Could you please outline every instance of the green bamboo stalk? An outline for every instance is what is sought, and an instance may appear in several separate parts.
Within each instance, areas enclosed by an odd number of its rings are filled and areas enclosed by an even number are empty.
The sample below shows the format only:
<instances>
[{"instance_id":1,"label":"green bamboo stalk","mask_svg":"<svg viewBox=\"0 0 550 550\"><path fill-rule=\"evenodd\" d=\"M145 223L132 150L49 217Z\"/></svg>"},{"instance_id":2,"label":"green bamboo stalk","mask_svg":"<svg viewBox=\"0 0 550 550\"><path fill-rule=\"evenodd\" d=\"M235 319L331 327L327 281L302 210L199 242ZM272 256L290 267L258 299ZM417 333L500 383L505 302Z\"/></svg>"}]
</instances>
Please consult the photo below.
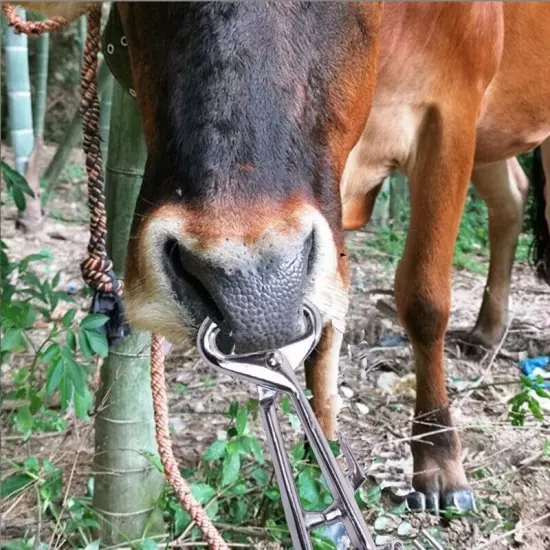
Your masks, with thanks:
<instances>
[{"instance_id":1,"label":"green bamboo stalk","mask_svg":"<svg viewBox=\"0 0 550 550\"><path fill-rule=\"evenodd\" d=\"M390 184L390 179L386 178L383 183L374 205L372 216L372 224L379 227L383 227L387 226L389 218L389 206Z\"/></svg>"},{"instance_id":2,"label":"green bamboo stalk","mask_svg":"<svg viewBox=\"0 0 550 550\"><path fill-rule=\"evenodd\" d=\"M389 213L391 220L398 221L402 215L408 198L408 188L407 179L400 171L395 171L392 175L390 181L390 194Z\"/></svg>"},{"instance_id":3,"label":"green bamboo stalk","mask_svg":"<svg viewBox=\"0 0 550 550\"><path fill-rule=\"evenodd\" d=\"M35 136L43 140L47 98L48 63L49 59L49 34L44 34L38 37L36 48L37 57L36 74L36 86L34 110L34 130Z\"/></svg>"},{"instance_id":4,"label":"green bamboo stalk","mask_svg":"<svg viewBox=\"0 0 550 550\"><path fill-rule=\"evenodd\" d=\"M43 176L46 181L46 192L48 196L60 177L60 176L67 163L71 153L81 140L82 136L82 125L80 116L77 110L65 134ZM98 93L101 97L105 88L109 81L109 77L113 78L106 63L101 63L98 72Z\"/></svg>"},{"instance_id":5,"label":"green bamboo stalk","mask_svg":"<svg viewBox=\"0 0 550 550\"><path fill-rule=\"evenodd\" d=\"M85 45L87 32L87 20L85 15L82 15L78 20L78 31L80 50L81 66L83 62Z\"/></svg>"},{"instance_id":6,"label":"green bamboo stalk","mask_svg":"<svg viewBox=\"0 0 550 550\"><path fill-rule=\"evenodd\" d=\"M162 514L155 506L163 485L163 476L142 453L157 454L154 431L152 399L150 387L150 334L141 332L134 332L110 351L101 368L101 389L97 396L98 412L95 418L95 455L94 459L95 485L93 504L100 518L99 537L103 545L113 545L161 533L164 529ZM112 117L109 140L109 154L106 171L106 201L108 216L108 248L118 277L122 276L133 213L141 184L146 157L146 151L141 123L135 100L114 83Z\"/></svg>"},{"instance_id":7,"label":"green bamboo stalk","mask_svg":"<svg viewBox=\"0 0 550 550\"><path fill-rule=\"evenodd\" d=\"M103 158L104 166L107 162L109 133L112 103L113 87L114 79L111 73L109 73L100 97L100 117L99 126Z\"/></svg>"},{"instance_id":8,"label":"green bamboo stalk","mask_svg":"<svg viewBox=\"0 0 550 550\"><path fill-rule=\"evenodd\" d=\"M30 83L28 61L28 45L27 36L23 34L16 34L10 26L5 33L6 69L6 75L11 142L15 155L15 168L20 174L25 175L28 161L34 146L34 138ZM18 14L25 20L26 16L24 9L17 9Z\"/></svg>"}]
</instances>

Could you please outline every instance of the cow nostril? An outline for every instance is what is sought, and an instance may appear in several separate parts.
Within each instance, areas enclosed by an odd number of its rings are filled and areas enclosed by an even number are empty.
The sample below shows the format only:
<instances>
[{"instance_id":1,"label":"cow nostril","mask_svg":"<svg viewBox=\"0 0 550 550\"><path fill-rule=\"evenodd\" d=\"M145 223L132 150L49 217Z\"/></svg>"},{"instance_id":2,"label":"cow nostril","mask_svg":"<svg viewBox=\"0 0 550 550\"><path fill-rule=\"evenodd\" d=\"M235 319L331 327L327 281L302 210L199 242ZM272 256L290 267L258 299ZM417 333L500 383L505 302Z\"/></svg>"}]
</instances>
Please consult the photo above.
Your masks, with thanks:
<instances>
[{"instance_id":1,"label":"cow nostril","mask_svg":"<svg viewBox=\"0 0 550 550\"><path fill-rule=\"evenodd\" d=\"M206 315L219 324L223 321L223 315L207 290L203 284L184 267L181 256L179 243L175 239L170 239L165 243L163 253L163 258L166 271L173 289L179 301L187 306L191 306L193 302L199 303L204 307Z\"/></svg>"},{"instance_id":2,"label":"cow nostril","mask_svg":"<svg viewBox=\"0 0 550 550\"><path fill-rule=\"evenodd\" d=\"M305 245L305 250L309 249L307 252L307 258L306 271L308 279L310 278L313 272L314 267L316 259L317 250L316 249L316 241L314 231L308 237L305 242L304 247Z\"/></svg>"}]
</instances>

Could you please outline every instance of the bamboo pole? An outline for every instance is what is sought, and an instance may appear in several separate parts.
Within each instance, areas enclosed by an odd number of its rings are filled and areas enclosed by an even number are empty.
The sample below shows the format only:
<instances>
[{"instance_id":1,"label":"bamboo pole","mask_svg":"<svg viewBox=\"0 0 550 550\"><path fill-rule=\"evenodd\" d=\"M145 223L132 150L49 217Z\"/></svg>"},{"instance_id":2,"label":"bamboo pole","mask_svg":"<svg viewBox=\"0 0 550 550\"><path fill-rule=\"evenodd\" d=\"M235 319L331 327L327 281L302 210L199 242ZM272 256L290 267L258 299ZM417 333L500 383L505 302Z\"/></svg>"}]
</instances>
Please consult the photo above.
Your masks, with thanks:
<instances>
[{"instance_id":1,"label":"bamboo pole","mask_svg":"<svg viewBox=\"0 0 550 550\"><path fill-rule=\"evenodd\" d=\"M38 171L38 163L41 145L41 138L34 136L33 118L28 59L28 40L25 34L16 34L12 28L8 28L5 33L6 67L6 77L8 97L8 105L11 139L15 157L15 167L18 172L26 177L28 183L34 194L34 197L26 197L26 203L24 211L19 211L16 224L16 228L26 233L35 233L42 228L43 222ZM22 9L18 9L18 13L22 19L26 19L26 12Z\"/></svg>"},{"instance_id":2,"label":"bamboo pole","mask_svg":"<svg viewBox=\"0 0 550 550\"><path fill-rule=\"evenodd\" d=\"M78 109L70 124L49 165L44 173L43 178L47 181L46 186L46 193L48 197L67 163L71 153L81 140L82 136L82 124ZM101 97L105 88L109 81L109 77L113 78L106 63L101 63L98 72L98 93Z\"/></svg>"},{"instance_id":3,"label":"bamboo pole","mask_svg":"<svg viewBox=\"0 0 550 550\"><path fill-rule=\"evenodd\" d=\"M113 87L114 79L110 71L107 77L107 79L100 95L100 117L99 126L104 166L107 164L108 148L110 121L112 105Z\"/></svg>"},{"instance_id":4,"label":"bamboo pole","mask_svg":"<svg viewBox=\"0 0 550 550\"><path fill-rule=\"evenodd\" d=\"M375 202L372 214L372 224L378 227L383 227L387 226L389 219L389 206L390 184L390 179L386 178L383 183L380 191Z\"/></svg>"},{"instance_id":5,"label":"bamboo pole","mask_svg":"<svg viewBox=\"0 0 550 550\"><path fill-rule=\"evenodd\" d=\"M110 351L101 368L101 388L97 396L98 412L95 419L95 446L94 469L96 473L93 505L101 519L99 533L102 545L113 545L136 539L161 533L164 529L162 515L155 506L163 485L163 476L141 453L145 452L157 454L154 432L153 414L149 367L150 357L150 337L148 333L134 332ZM109 140L109 154L106 172L106 200L108 219L108 248L118 277L122 275L133 214L142 179L146 156L146 151L141 123L135 100L114 83L112 117Z\"/></svg>"},{"instance_id":6,"label":"bamboo pole","mask_svg":"<svg viewBox=\"0 0 550 550\"><path fill-rule=\"evenodd\" d=\"M80 55L81 65L82 65L84 53L86 39L87 31L87 22L86 15L82 15L78 20L78 31L80 50Z\"/></svg>"},{"instance_id":7,"label":"bamboo pole","mask_svg":"<svg viewBox=\"0 0 550 550\"><path fill-rule=\"evenodd\" d=\"M399 221L408 200L408 190L407 179L400 171L395 171L392 175L390 181L390 195L389 214L392 221Z\"/></svg>"},{"instance_id":8,"label":"bamboo pole","mask_svg":"<svg viewBox=\"0 0 550 550\"><path fill-rule=\"evenodd\" d=\"M48 68L49 54L49 34L43 34L38 37L36 47L37 58L36 71L36 86L34 106L34 132L35 136L43 140L46 109L47 95Z\"/></svg>"},{"instance_id":9,"label":"bamboo pole","mask_svg":"<svg viewBox=\"0 0 550 550\"><path fill-rule=\"evenodd\" d=\"M25 175L28 161L34 146L34 136L28 60L28 42L26 34L16 34L10 26L5 32L6 76L11 142L15 156L15 168L20 174ZM25 10L18 8L18 14L26 20Z\"/></svg>"}]
</instances>

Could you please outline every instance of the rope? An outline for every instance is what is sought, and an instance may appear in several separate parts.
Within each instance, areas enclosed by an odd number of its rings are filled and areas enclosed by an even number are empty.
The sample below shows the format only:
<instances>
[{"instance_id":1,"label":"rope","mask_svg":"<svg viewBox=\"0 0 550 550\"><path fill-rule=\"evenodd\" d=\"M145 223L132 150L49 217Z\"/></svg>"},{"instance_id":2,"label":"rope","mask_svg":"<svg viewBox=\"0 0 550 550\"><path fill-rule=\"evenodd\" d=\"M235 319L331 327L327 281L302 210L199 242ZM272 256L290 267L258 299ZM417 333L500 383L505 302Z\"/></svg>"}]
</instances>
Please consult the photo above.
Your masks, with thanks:
<instances>
[{"instance_id":1,"label":"rope","mask_svg":"<svg viewBox=\"0 0 550 550\"><path fill-rule=\"evenodd\" d=\"M228 550L227 546L208 517L206 512L191 494L189 487L181 475L173 453L169 431L169 421L164 371L164 355L162 349L166 339L155 334L152 339L151 352L151 385L153 393L156 440L164 469L181 504L189 513L193 521L197 524L210 548L217 550Z\"/></svg>"},{"instance_id":2,"label":"rope","mask_svg":"<svg viewBox=\"0 0 550 550\"><path fill-rule=\"evenodd\" d=\"M112 262L106 252L106 219L103 167L99 138L99 102L97 92L97 74L101 16L100 8L94 8L88 12L87 36L81 73L81 101L80 110L83 126L83 148L86 155L86 168L88 176L88 200L90 211L90 237L88 245L88 257L81 263L81 270L84 281L97 292L91 310L115 312L114 322L118 323L123 316L122 303L122 287L115 276ZM166 477L173 488L181 504L199 528L212 550L228 550L228 547L202 507L193 496L188 485L181 475L173 453L168 424L168 405L165 382L163 346L165 342L164 338L154 335L151 346L151 385L153 400L156 439L159 453ZM71 22L63 17L54 17L45 21L27 22L19 16L14 5L3 5L2 9L9 23L17 33L36 35L57 31Z\"/></svg>"}]
</instances>

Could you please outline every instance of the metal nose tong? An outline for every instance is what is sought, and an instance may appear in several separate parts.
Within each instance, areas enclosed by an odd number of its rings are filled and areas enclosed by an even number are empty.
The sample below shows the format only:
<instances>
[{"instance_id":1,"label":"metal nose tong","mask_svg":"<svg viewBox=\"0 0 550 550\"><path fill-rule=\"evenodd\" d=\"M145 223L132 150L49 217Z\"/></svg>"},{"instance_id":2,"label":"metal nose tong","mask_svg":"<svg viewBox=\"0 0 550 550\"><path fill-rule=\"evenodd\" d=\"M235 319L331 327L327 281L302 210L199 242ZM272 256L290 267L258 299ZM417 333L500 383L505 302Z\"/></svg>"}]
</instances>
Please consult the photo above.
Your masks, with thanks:
<instances>
[{"instance_id":1,"label":"metal nose tong","mask_svg":"<svg viewBox=\"0 0 550 550\"><path fill-rule=\"evenodd\" d=\"M225 374L250 382L258 386L261 415L281 495L282 502L294 550L314 550L309 533L312 529L342 521L352 545L359 550L372 550L376 548L353 494L366 479L347 445L340 443L350 473L351 481L341 471L306 397L298 382L295 371L311 353L319 341L322 325L320 313L312 304L306 304L305 309L308 325L305 335L284 347L274 350L227 356L218 349L216 339L220 331L216 324L208 319L202 325L198 335L198 347L202 357L206 362ZM333 499L333 503L322 512L309 512L302 509L275 407L276 396L280 391L289 395Z\"/></svg>"}]
</instances>

